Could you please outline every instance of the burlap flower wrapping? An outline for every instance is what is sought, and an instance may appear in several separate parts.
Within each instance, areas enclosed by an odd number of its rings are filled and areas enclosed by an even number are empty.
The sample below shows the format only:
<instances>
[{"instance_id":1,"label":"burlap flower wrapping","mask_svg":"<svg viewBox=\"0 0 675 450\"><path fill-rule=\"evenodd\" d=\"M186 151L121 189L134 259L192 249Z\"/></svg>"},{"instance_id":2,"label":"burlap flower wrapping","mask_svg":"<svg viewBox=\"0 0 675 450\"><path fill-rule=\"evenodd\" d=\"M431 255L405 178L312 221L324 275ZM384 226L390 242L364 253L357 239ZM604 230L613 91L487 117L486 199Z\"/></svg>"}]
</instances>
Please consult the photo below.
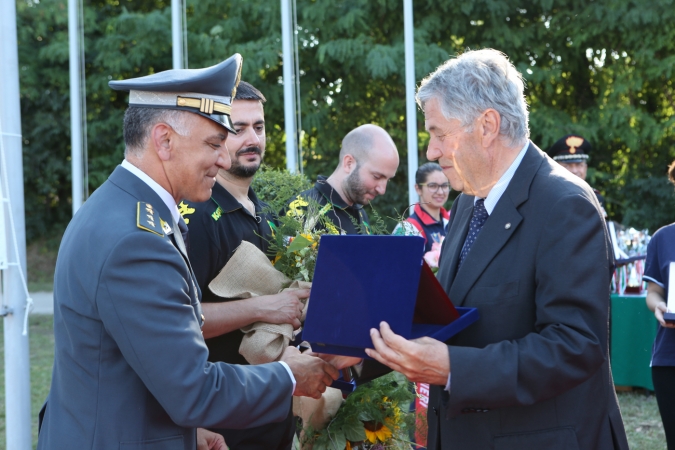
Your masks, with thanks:
<instances>
[{"instance_id":1,"label":"burlap flower wrapping","mask_svg":"<svg viewBox=\"0 0 675 450\"><path fill-rule=\"evenodd\" d=\"M291 280L273 267L266 255L253 244L243 241L225 266L208 286L211 291L220 297L234 299L243 299L259 296L276 294L284 290L311 288L311 283L295 281L286 289L281 289ZM271 324L260 321L240 329L245 333L239 351L251 365L261 364L279 360L281 356L293 337L293 326L289 324ZM342 402L341 391L328 387L321 399L316 400L308 397L293 397L293 414L302 417L304 423L311 423L315 429L324 428L337 411ZM307 298L302 314L301 321L305 319L308 302Z\"/></svg>"},{"instance_id":2,"label":"burlap flower wrapping","mask_svg":"<svg viewBox=\"0 0 675 450\"><path fill-rule=\"evenodd\" d=\"M307 289L311 287L311 283L294 281L287 289L281 288L291 280L275 269L265 254L253 244L243 241L225 266L208 287L212 292L220 297L243 299L266 295L273 295L285 290L302 289ZM283 352L293 338L293 326L289 324L272 324L261 322L257 322L240 329L245 335L240 346L239 353L243 355L250 364L261 364L279 360ZM308 302L306 300L301 319L304 322Z\"/></svg>"},{"instance_id":3,"label":"burlap flower wrapping","mask_svg":"<svg viewBox=\"0 0 675 450\"><path fill-rule=\"evenodd\" d=\"M310 425L313 430L319 430L324 429L335 416L343 401L342 392L338 389L328 387L320 399L315 399L308 397L293 397L293 411L294 415L302 419L303 427L300 440L302 442L305 431ZM311 449L311 446L305 445L302 450Z\"/></svg>"}]
</instances>

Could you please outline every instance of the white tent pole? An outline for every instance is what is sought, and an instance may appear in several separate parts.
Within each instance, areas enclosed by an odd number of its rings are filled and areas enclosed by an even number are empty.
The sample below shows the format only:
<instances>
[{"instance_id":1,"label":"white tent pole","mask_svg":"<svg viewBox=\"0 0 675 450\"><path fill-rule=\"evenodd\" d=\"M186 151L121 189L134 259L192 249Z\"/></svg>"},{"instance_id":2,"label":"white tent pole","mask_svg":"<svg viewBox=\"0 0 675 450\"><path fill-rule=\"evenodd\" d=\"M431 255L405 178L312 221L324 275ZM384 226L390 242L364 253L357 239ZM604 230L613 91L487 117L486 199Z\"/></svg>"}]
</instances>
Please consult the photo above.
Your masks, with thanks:
<instances>
[{"instance_id":1,"label":"white tent pole","mask_svg":"<svg viewBox=\"0 0 675 450\"><path fill-rule=\"evenodd\" d=\"M296 106L295 102L296 98L294 91L294 68L292 44L294 31L291 25L291 8L289 0L281 0L282 45L283 61L284 110L286 142L286 148L287 168L289 172L294 173L298 172L296 113Z\"/></svg>"},{"instance_id":2,"label":"white tent pole","mask_svg":"<svg viewBox=\"0 0 675 450\"><path fill-rule=\"evenodd\" d=\"M72 209L73 216L83 203L83 149L82 116L81 81L81 55L79 21L78 13L79 9L78 0L68 0L68 18L69 52L70 97L71 147Z\"/></svg>"},{"instance_id":3,"label":"white tent pole","mask_svg":"<svg viewBox=\"0 0 675 450\"><path fill-rule=\"evenodd\" d=\"M0 200L0 212L14 221L6 220L5 233L0 239L6 239L10 265L2 272L3 282L3 295L0 313L4 318L5 414L6 448L14 450L32 450L31 435L30 369L28 333L23 334L23 321L27 305L22 273L26 273L25 222L20 97L16 18L16 1L1 1L0 6L0 95L2 99L0 106L0 149L4 155L2 171L3 195L9 198Z\"/></svg>"},{"instance_id":4,"label":"white tent pole","mask_svg":"<svg viewBox=\"0 0 675 450\"><path fill-rule=\"evenodd\" d=\"M404 25L405 47L405 80L406 104L407 145L409 205L416 203L418 198L415 188L415 176L418 166L417 112L417 106L415 100L415 88L416 82L415 77L414 42L413 11L412 0L403 0L404 6Z\"/></svg>"}]
</instances>

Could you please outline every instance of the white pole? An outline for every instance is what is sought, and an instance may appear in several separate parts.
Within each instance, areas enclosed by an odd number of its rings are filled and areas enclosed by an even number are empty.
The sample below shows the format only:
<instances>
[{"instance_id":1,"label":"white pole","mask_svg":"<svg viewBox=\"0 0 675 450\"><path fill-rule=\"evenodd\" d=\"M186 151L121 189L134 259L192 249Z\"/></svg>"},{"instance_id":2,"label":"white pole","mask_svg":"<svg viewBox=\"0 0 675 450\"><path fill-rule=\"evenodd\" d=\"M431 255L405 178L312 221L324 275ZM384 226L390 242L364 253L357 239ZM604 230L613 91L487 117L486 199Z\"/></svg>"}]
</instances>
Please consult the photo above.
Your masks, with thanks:
<instances>
[{"instance_id":1,"label":"white pole","mask_svg":"<svg viewBox=\"0 0 675 450\"><path fill-rule=\"evenodd\" d=\"M183 16L182 7L182 0L171 0L172 36L172 47L173 69L183 69L183 31L182 20Z\"/></svg>"},{"instance_id":2,"label":"white pole","mask_svg":"<svg viewBox=\"0 0 675 450\"><path fill-rule=\"evenodd\" d=\"M289 0L281 0L282 43L283 63L284 108L286 143L286 148L287 168L289 172L294 173L298 172L296 116L296 111L293 74L294 68L292 44L294 31L291 26L291 8Z\"/></svg>"},{"instance_id":3,"label":"white pole","mask_svg":"<svg viewBox=\"0 0 675 450\"><path fill-rule=\"evenodd\" d=\"M404 25L405 47L405 76L407 139L408 159L408 172L409 206L415 203L419 200L415 190L415 176L418 166L417 114L417 106L415 102L415 84L414 39L413 16L413 9L412 0L403 0L404 6Z\"/></svg>"},{"instance_id":4,"label":"white pole","mask_svg":"<svg viewBox=\"0 0 675 450\"><path fill-rule=\"evenodd\" d=\"M4 326L4 340L6 448L14 450L32 450L31 432L30 371L28 334L23 335L23 321L26 304L26 295L21 275L26 269L24 199L21 125L19 78L15 1L1 1L0 6L0 92L0 130L6 166L3 171L7 175L6 184L8 192L3 193L11 200L6 209L4 202L0 202L2 214L11 210L14 221L15 239L12 238L10 221L6 221L6 235L0 237L7 240L7 245L10 261L15 263L3 271L3 304L7 307L2 310Z\"/></svg>"},{"instance_id":5,"label":"white pole","mask_svg":"<svg viewBox=\"0 0 675 450\"><path fill-rule=\"evenodd\" d=\"M78 13L79 9L78 0L68 0L68 17L69 51L70 96L71 148L72 208L73 216L81 206L83 201L83 149L81 83L81 64L80 59L81 55L79 21Z\"/></svg>"}]
</instances>

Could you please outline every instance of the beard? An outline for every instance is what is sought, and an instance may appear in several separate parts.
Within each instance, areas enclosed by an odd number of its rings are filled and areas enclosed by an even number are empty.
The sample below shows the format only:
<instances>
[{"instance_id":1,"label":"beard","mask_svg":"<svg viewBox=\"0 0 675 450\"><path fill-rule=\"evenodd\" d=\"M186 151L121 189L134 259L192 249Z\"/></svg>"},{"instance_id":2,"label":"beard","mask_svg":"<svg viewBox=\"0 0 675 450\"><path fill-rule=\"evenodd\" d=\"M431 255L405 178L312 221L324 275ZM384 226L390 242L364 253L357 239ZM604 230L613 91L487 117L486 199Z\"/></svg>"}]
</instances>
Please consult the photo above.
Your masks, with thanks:
<instances>
[{"instance_id":1,"label":"beard","mask_svg":"<svg viewBox=\"0 0 675 450\"><path fill-rule=\"evenodd\" d=\"M357 166L346 178L343 185L343 191L348 198L347 200L358 204L367 205L370 201L364 197L368 193L368 189L363 184L359 174L359 166Z\"/></svg>"},{"instance_id":2,"label":"beard","mask_svg":"<svg viewBox=\"0 0 675 450\"><path fill-rule=\"evenodd\" d=\"M235 158L232 159L231 168L226 171L237 178L252 178L257 172L262 164L263 152L260 147L255 146L240 149L235 154ZM238 159L241 155L246 153L255 153L261 157L260 163L248 165L241 164Z\"/></svg>"}]
</instances>

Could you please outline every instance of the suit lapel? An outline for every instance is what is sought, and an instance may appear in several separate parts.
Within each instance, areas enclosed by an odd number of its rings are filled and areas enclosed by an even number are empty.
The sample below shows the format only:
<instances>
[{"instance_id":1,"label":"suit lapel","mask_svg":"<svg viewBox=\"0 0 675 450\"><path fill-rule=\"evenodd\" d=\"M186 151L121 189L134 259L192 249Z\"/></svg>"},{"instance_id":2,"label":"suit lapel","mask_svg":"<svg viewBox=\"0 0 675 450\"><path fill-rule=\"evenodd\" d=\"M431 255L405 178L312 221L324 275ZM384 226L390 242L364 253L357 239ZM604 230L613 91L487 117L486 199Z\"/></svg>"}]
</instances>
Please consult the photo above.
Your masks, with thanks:
<instances>
[{"instance_id":1,"label":"suit lapel","mask_svg":"<svg viewBox=\"0 0 675 450\"><path fill-rule=\"evenodd\" d=\"M457 206L451 213L451 223L448 229L447 236L443 244L441 252L441 258L439 262L439 271L438 278L442 286L446 287L446 291L449 293L449 286L452 286L457 269L457 266L462 247L468 231L473 209L473 201L474 197L462 195L456 200ZM451 298L454 304L454 299Z\"/></svg>"},{"instance_id":2,"label":"suit lapel","mask_svg":"<svg viewBox=\"0 0 675 450\"><path fill-rule=\"evenodd\" d=\"M508 197L500 199L496 208L487 220L457 273L449 294L450 298L459 306L463 304L469 290L497 254L508 241L522 221L522 217Z\"/></svg>"},{"instance_id":3,"label":"suit lapel","mask_svg":"<svg viewBox=\"0 0 675 450\"><path fill-rule=\"evenodd\" d=\"M463 219L467 221L466 227L461 234L461 240L453 244L452 258L448 265L450 269L457 272L450 284L442 284L450 287L448 294L453 303L459 306L463 305L469 291L488 266L515 233L523 219L517 208L529 198L529 188L537 171L544 160L545 155L531 142L525 155L504 193L486 222L463 263L460 269L456 271L459 256L467 232L473 205L471 200L471 210L465 212Z\"/></svg>"}]
</instances>

